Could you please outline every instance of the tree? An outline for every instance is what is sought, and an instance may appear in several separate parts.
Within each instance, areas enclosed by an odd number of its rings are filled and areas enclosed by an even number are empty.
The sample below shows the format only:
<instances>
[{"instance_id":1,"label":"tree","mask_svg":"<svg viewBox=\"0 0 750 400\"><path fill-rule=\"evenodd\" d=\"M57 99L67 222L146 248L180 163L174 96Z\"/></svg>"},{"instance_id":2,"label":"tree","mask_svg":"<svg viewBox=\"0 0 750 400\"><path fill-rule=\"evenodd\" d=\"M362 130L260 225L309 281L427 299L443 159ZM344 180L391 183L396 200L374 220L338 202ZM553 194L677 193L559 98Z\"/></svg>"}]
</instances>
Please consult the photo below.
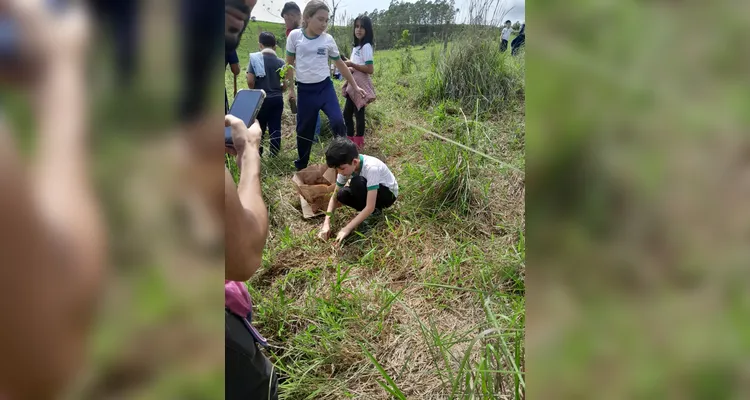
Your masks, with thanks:
<instances>
[{"instance_id":1,"label":"tree","mask_svg":"<svg viewBox=\"0 0 750 400\"><path fill-rule=\"evenodd\" d=\"M511 27L513 31L519 31L521 27L520 21L516 21Z\"/></svg>"},{"instance_id":2,"label":"tree","mask_svg":"<svg viewBox=\"0 0 750 400\"><path fill-rule=\"evenodd\" d=\"M400 38L403 30L409 29L411 37L412 44L421 44L433 39L447 41L448 35L452 29L451 25L455 23L459 10L455 8L455 0L418 0L411 2L396 0L391 0L388 9L380 10L376 9L368 14L376 27L375 31L376 41L381 49L389 48L396 44Z\"/></svg>"},{"instance_id":3,"label":"tree","mask_svg":"<svg viewBox=\"0 0 750 400\"><path fill-rule=\"evenodd\" d=\"M330 0L330 5L331 13L330 17L331 25L332 29L335 26L336 22L337 11L341 4L341 0Z\"/></svg>"}]
</instances>

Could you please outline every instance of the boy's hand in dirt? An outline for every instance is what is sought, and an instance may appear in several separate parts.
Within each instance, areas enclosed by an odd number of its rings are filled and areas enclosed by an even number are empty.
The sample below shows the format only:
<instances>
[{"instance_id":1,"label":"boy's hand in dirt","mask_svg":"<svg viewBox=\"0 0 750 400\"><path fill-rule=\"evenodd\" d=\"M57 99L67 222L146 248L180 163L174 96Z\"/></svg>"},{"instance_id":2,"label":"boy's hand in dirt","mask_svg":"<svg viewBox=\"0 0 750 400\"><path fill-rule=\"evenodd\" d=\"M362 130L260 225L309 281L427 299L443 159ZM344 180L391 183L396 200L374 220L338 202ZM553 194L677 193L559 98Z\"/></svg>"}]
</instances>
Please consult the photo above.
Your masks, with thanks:
<instances>
[{"instance_id":1,"label":"boy's hand in dirt","mask_svg":"<svg viewBox=\"0 0 750 400\"><path fill-rule=\"evenodd\" d=\"M317 236L322 240L325 241L329 239L330 235L330 228L326 226L323 226Z\"/></svg>"},{"instance_id":2,"label":"boy's hand in dirt","mask_svg":"<svg viewBox=\"0 0 750 400\"><path fill-rule=\"evenodd\" d=\"M294 89L291 89L290 88L288 97L289 101L295 101L296 99L296 95Z\"/></svg>"},{"instance_id":3,"label":"boy's hand in dirt","mask_svg":"<svg viewBox=\"0 0 750 400\"><path fill-rule=\"evenodd\" d=\"M337 235L336 240L336 245L340 246L343 242L350 234L350 232L345 229L341 229Z\"/></svg>"}]
</instances>

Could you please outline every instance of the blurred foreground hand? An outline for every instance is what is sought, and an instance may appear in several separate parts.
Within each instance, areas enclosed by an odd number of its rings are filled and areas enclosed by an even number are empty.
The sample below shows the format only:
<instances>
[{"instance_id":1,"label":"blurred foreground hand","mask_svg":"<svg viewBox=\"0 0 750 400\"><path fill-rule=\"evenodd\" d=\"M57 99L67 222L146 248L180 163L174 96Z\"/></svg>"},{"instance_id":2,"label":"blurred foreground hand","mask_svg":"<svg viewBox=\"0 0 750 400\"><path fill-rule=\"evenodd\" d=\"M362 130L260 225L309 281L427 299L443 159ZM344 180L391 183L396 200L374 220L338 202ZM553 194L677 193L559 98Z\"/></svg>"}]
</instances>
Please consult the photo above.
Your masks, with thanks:
<instances>
[{"instance_id":1,"label":"blurred foreground hand","mask_svg":"<svg viewBox=\"0 0 750 400\"><path fill-rule=\"evenodd\" d=\"M75 376L85 358L85 348L103 279L105 251L105 232L89 178L88 127L85 68L89 37L89 16L83 9L69 10L59 15L52 15L41 0L6 0L0 8L21 24L22 45L32 47L31 52L40 56L40 74L24 88L33 94L32 105L37 132L35 160L28 165L20 158L9 127L4 122L0 128L0 251L3 265L0 269L0 363L0 396L12 399L49 399L58 397Z\"/></svg>"}]
</instances>

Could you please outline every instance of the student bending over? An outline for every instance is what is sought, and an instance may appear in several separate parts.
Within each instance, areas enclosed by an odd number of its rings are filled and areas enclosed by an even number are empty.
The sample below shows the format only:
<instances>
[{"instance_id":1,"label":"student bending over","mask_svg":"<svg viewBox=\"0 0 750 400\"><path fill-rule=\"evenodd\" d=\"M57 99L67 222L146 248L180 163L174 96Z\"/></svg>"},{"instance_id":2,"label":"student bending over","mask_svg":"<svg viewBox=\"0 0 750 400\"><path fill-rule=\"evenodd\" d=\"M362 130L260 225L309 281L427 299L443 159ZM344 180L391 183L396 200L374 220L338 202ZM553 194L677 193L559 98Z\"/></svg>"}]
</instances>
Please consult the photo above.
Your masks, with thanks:
<instances>
[{"instance_id":1,"label":"student bending over","mask_svg":"<svg viewBox=\"0 0 750 400\"><path fill-rule=\"evenodd\" d=\"M328 212L318 237L324 240L328 240L330 233L330 219L336 209L343 205L356 209L360 213L343 228L339 232L336 238L337 244L341 244L363 221L373 214L378 215L382 209L392 206L398 197L398 183L389 168L379 159L359 153L355 144L346 138L336 138L329 146L325 153L328 166L336 169L338 173L336 181L337 187L329 203ZM347 179L350 183L346 187Z\"/></svg>"}]
</instances>

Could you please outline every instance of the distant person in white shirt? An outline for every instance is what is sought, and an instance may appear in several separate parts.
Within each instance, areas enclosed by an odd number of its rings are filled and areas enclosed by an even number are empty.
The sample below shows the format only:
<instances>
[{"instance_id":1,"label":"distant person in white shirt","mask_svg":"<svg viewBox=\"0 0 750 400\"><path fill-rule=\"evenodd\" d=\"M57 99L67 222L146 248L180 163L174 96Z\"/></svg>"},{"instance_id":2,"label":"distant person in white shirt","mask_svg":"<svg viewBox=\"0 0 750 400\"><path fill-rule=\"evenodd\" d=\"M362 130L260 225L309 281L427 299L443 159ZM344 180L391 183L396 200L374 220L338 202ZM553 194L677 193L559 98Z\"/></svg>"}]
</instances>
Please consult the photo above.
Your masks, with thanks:
<instances>
[{"instance_id":1,"label":"distant person in white shirt","mask_svg":"<svg viewBox=\"0 0 750 400\"><path fill-rule=\"evenodd\" d=\"M375 99L374 87L370 76L374 73L374 52L373 48L374 36L372 21L368 16L364 15L355 18L353 29L353 47L350 60L345 62L362 89L366 91L367 95L363 100L345 93L346 101L344 109L344 118L347 128L348 138L355 143L360 151L364 146L365 120L365 109L368 104ZM356 133L354 121L356 115Z\"/></svg>"},{"instance_id":2,"label":"distant person in white shirt","mask_svg":"<svg viewBox=\"0 0 750 400\"><path fill-rule=\"evenodd\" d=\"M501 40L500 51L504 53L507 49L509 41L512 31L511 25L511 21L507 20L502 31L501 36L502 42Z\"/></svg>"}]
</instances>

